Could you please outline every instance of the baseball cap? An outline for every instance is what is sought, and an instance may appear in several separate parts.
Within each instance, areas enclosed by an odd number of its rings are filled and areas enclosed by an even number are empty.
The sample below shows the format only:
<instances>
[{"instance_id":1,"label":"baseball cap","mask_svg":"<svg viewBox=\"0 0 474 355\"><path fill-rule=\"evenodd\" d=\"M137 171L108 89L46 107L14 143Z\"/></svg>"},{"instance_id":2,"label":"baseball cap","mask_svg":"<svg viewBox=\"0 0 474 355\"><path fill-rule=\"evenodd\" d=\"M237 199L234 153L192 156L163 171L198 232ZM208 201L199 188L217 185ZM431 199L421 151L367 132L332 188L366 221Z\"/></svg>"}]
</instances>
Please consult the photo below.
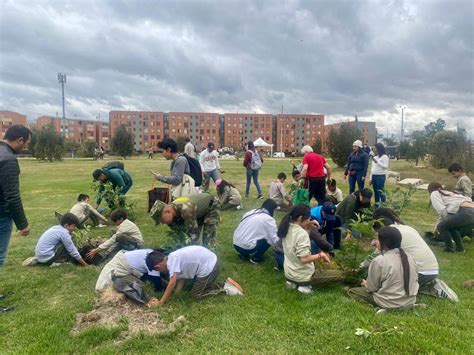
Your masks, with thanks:
<instances>
[{"instance_id":1,"label":"baseball cap","mask_svg":"<svg viewBox=\"0 0 474 355\"><path fill-rule=\"evenodd\" d=\"M323 206L322 210L325 214L325 219L328 220L335 220L336 218L336 214L335 216L336 210L336 209L335 205L331 202L325 202Z\"/></svg>"}]
</instances>

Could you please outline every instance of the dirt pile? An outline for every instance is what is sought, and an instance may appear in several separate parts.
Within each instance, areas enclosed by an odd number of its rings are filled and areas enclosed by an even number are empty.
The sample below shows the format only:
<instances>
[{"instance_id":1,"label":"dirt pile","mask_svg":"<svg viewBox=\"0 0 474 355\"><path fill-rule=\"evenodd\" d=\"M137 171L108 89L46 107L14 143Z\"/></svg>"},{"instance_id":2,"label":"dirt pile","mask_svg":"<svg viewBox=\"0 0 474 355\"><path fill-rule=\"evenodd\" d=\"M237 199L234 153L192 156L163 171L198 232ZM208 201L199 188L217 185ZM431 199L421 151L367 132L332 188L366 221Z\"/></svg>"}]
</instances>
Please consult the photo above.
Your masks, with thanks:
<instances>
[{"instance_id":1,"label":"dirt pile","mask_svg":"<svg viewBox=\"0 0 474 355\"><path fill-rule=\"evenodd\" d=\"M94 307L90 312L76 315L76 322L71 332L74 336L93 326L97 326L106 328L125 327L121 334L121 338L124 339L131 337L141 332L151 335L160 335L173 333L180 330L185 331L185 326L186 320L184 316L177 317L172 323L167 324L161 320L160 316L156 309L152 309L129 302L123 294L118 293L111 288L108 288L101 293Z\"/></svg>"}]
</instances>

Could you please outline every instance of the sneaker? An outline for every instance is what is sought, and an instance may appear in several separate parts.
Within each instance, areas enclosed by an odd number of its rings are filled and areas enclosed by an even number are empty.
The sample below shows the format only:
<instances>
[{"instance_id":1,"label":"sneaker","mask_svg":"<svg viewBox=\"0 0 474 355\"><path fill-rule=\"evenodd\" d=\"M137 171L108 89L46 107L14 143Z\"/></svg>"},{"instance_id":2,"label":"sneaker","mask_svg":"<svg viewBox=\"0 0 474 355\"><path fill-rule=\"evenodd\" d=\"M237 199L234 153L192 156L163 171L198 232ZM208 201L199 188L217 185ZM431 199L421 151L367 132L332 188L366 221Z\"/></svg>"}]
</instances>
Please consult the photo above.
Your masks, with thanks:
<instances>
[{"instance_id":1,"label":"sneaker","mask_svg":"<svg viewBox=\"0 0 474 355\"><path fill-rule=\"evenodd\" d=\"M235 208L238 210L242 209L242 205L239 205Z\"/></svg>"},{"instance_id":2,"label":"sneaker","mask_svg":"<svg viewBox=\"0 0 474 355\"><path fill-rule=\"evenodd\" d=\"M14 310L16 308L12 307L0 307L0 313L6 313Z\"/></svg>"},{"instance_id":3,"label":"sneaker","mask_svg":"<svg viewBox=\"0 0 474 355\"><path fill-rule=\"evenodd\" d=\"M436 279L433 287L436 292L438 297L441 298L450 300L454 302L459 302L459 299L456 293L443 281L439 279Z\"/></svg>"},{"instance_id":4,"label":"sneaker","mask_svg":"<svg viewBox=\"0 0 474 355\"><path fill-rule=\"evenodd\" d=\"M261 259L260 261L255 259L252 257L248 260L253 264L258 265L261 263Z\"/></svg>"},{"instance_id":5,"label":"sneaker","mask_svg":"<svg viewBox=\"0 0 474 355\"><path fill-rule=\"evenodd\" d=\"M54 262L48 267L52 268L59 267L63 264L61 263L59 263Z\"/></svg>"},{"instance_id":6,"label":"sneaker","mask_svg":"<svg viewBox=\"0 0 474 355\"><path fill-rule=\"evenodd\" d=\"M33 266L39 263L38 262L38 261L36 257L35 256L27 258L23 261L22 266Z\"/></svg>"},{"instance_id":7,"label":"sneaker","mask_svg":"<svg viewBox=\"0 0 474 355\"><path fill-rule=\"evenodd\" d=\"M264 198L262 194L261 194L256 197L259 199L263 199Z\"/></svg>"},{"instance_id":8,"label":"sneaker","mask_svg":"<svg viewBox=\"0 0 474 355\"><path fill-rule=\"evenodd\" d=\"M382 308L380 308L376 310L375 314L382 314L387 312L387 310Z\"/></svg>"},{"instance_id":9,"label":"sneaker","mask_svg":"<svg viewBox=\"0 0 474 355\"><path fill-rule=\"evenodd\" d=\"M306 294L310 294L314 293L314 292L311 286L300 286L296 289L301 293Z\"/></svg>"},{"instance_id":10,"label":"sneaker","mask_svg":"<svg viewBox=\"0 0 474 355\"><path fill-rule=\"evenodd\" d=\"M296 289L299 287L296 284L290 281L286 281L286 288L289 289Z\"/></svg>"},{"instance_id":11,"label":"sneaker","mask_svg":"<svg viewBox=\"0 0 474 355\"><path fill-rule=\"evenodd\" d=\"M95 227L99 228L103 228L107 226L106 225L100 224Z\"/></svg>"}]
</instances>

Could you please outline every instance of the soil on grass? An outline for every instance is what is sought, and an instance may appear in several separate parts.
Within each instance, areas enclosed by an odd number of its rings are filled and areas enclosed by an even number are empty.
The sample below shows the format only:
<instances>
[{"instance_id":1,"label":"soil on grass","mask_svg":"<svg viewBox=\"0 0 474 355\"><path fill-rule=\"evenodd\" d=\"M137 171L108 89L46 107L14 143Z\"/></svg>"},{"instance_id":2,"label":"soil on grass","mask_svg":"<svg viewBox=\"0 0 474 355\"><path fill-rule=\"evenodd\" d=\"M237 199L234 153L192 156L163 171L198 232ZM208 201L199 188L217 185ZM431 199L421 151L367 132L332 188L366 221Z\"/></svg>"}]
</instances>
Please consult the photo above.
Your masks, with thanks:
<instances>
[{"instance_id":1,"label":"soil on grass","mask_svg":"<svg viewBox=\"0 0 474 355\"><path fill-rule=\"evenodd\" d=\"M123 340L142 332L151 335L164 335L174 333L178 331L185 331L185 326L186 320L184 316L180 316L170 323L165 323L161 318L159 313L155 310L140 305L134 304L127 300L123 294L118 293L110 287L101 293L94 307L90 312L76 315L76 321L71 333L76 335L91 327L98 326L110 329L126 325L120 335Z\"/></svg>"}]
</instances>

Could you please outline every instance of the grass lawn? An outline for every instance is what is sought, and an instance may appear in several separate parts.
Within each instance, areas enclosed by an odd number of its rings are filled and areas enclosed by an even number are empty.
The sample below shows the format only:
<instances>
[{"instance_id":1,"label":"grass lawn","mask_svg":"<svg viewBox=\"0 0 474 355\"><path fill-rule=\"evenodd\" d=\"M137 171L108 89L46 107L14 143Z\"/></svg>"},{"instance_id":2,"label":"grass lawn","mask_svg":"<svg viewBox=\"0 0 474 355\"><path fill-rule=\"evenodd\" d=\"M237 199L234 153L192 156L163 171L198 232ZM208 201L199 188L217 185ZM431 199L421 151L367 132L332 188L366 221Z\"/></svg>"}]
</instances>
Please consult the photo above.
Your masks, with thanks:
<instances>
[{"instance_id":1,"label":"grass lawn","mask_svg":"<svg viewBox=\"0 0 474 355\"><path fill-rule=\"evenodd\" d=\"M224 211L218 233L218 255L221 261L221 280L227 275L239 281L246 292L244 297L220 297L194 302L186 294L173 298L164 306L156 310L167 321L184 314L187 320L187 330L169 335L153 336L142 334L125 341L119 341L119 331L94 328L75 336L70 334L76 315L91 310L96 299L94 286L100 270L95 267L84 268L67 264L57 268L39 267L21 268L22 261L33 254L37 239L46 229L55 224L54 211L68 211L80 192L92 194L91 171L103 164L88 160L69 160L59 163L47 163L24 159L20 161L22 196L32 231L29 237L13 236L5 266L0 275L0 291L8 293L8 299L1 304L17 306L15 311L0 316L0 353L57 353L94 352L107 353L130 352L163 352L314 353L339 353L346 352L363 353L472 353L474 348L472 323L474 303L472 289L462 288L463 281L474 278L474 248L472 243L466 242L466 252L462 254L445 254L440 247L432 247L440 264L441 276L458 294L461 302L457 304L424 296L418 297L418 302L427 304L429 308L407 313L392 313L376 316L372 308L349 299L341 286L318 289L314 295L307 296L285 289L283 273L273 271L273 259L271 251L262 265L243 263L237 256L232 246L232 234L244 212L261 204L252 185L251 197L244 200L244 211ZM166 241L166 227L155 227L146 212L147 192L152 184L149 169L165 173L169 171L169 163L162 159L133 158L124 163L134 179L134 184L127 196L136 203L139 216L136 222L142 231L147 247L158 247ZM428 209L428 195L426 191L417 191L409 208L404 211L402 218L421 232L431 230L436 218L434 211ZM443 170L414 168L410 162L391 162L391 170L400 171L403 177L421 177L428 182L435 179L452 187L455 181ZM260 182L267 196L270 183L280 171L291 172L289 160L267 160L262 170ZM232 182L243 192L245 185L242 162L221 161L226 172L222 177ZM342 169L336 169L335 175L345 195L349 186L342 179ZM373 333L367 338L354 335L357 328L363 328ZM107 230L93 229L93 236L106 236ZM280 219L284 215L278 212L276 218Z\"/></svg>"}]
</instances>

